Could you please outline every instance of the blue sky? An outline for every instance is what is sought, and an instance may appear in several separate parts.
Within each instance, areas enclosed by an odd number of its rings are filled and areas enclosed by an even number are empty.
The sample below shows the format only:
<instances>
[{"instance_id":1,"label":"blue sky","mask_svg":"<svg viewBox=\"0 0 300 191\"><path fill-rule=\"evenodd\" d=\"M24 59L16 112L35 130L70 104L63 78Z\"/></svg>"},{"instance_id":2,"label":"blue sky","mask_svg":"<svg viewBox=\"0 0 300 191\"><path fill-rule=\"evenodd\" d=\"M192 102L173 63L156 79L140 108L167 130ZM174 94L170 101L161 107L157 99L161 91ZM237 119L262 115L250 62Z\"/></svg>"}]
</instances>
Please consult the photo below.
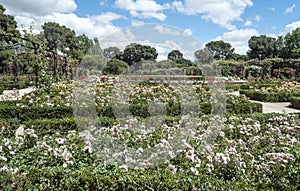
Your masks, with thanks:
<instances>
[{"instance_id":1,"label":"blue sky","mask_svg":"<svg viewBox=\"0 0 300 191\"><path fill-rule=\"evenodd\" d=\"M140 0L12 0L0 0L0 3L4 5L8 14L14 15L19 24L20 28L29 26L31 23L35 23L36 33L40 30L43 23L49 21L53 21L67 26L75 30L77 34L86 33L90 38L97 37L102 40L105 36L125 28L133 26L143 26L151 23L155 27L159 25L169 26L169 29L160 29L160 32L170 32L178 29L183 31L181 34L189 35L196 39L203 45L208 42L214 40L223 40L230 43L235 49L236 53L245 54L248 49L247 43L251 36L264 34L270 36L277 37L300 27L300 0L216 0ZM137 34L129 34L132 36Z\"/></svg>"}]
</instances>

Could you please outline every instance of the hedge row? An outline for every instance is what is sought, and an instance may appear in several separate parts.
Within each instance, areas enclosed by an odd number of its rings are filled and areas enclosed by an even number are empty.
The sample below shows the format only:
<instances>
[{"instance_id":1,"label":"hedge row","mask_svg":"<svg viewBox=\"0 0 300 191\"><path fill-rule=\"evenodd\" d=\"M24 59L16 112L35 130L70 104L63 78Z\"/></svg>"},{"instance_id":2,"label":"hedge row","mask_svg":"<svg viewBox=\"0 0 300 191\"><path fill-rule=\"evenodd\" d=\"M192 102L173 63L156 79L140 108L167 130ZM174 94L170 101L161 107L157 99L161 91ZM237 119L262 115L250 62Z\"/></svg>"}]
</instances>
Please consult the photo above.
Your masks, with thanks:
<instances>
[{"instance_id":1,"label":"hedge row","mask_svg":"<svg viewBox=\"0 0 300 191\"><path fill-rule=\"evenodd\" d=\"M293 108L300 109L300 97L292 97L290 99L292 109Z\"/></svg>"},{"instance_id":2,"label":"hedge row","mask_svg":"<svg viewBox=\"0 0 300 191\"><path fill-rule=\"evenodd\" d=\"M88 117L92 114L97 112L98 116L111 117L111 118L118 117L125 117L129 115L138 116L143 118L155 115L155 111L151 113L149 110L149 105L145 104L131 104L129 107L125 105L123 106L111 107L113 106L101 107L97 107L95 112L95 108L86 108L73 110L73 108L64 106L56 107L48 107L26 106L24 107L16 106L16 102L10 102L6 102L0 103L0 118L8 119L9 118L14 118L18 119L22 121L27 121L32 119L57 118L66 118L74 116L74 112L78 117ZM199 112L199 115L210 114L212 109L212 105L202 103L199 107L191 104L183 107L178 104L169 105L165 109L167 113L161 113L168 116L178 116L185 113L189 113L191 111ZM257 103L244 102L237 104L226 104L226 112L234 114L244 114L258 112L262 112L262 105Z\"/></svg>"},{"instance_id":3,"label":"hedge row","mask_svg":"<svg viewBox=\"0 0 300 191\"><path fill-rule=\"evenodd\" d=\"M243 89L239 91L240 93L245 95L251 99L254 100L268 102L287 102L289 101L291 97L296 96L300 96L300 92L263 92L258 91L250 89L248 90L246 90Z\"/></svg>"},{"instance_id":4,"label":"hedge row","mask_svg":"<svg viewBox=\"0 0 300 191\"><path fill-rule=\"evenodd\" d=\"M18 119L23 121L27 121L31 119L55 118L62 118L69 117L73 116L73 111L72 107L39 107L33 106L27 107L29 106L24 107L1 105L0 106L0 118L8 119L9 118L13 118Z\"/></svg>"},{"instance_id":5,"label":"hedge row","mask_svg":"<svg viewBox=\"0 0 300 191\"><path fill-rule=\"evenodd\" d=\"M0 95L3 94L4 88L1 84L0 87Z\"/></svg>"},{"instance_id":6,"label":"hedge row","mask_svg":"<svg viewBox=\"0 0 300 191\"><path fill-rule=\"evenodd\" d=\"M4 81L0 82L0 87L2 86L5 90L20 89L26 88L31 85L30 81L26 80L25 81L13 82L8 82Z\"/></svg>"},{"instance_id":7,"label":"hedge row","mask_svg":"<svg viewBox=\"0 0 300 191\"><path fill-rule=\"evenodd\" d=\"M273 182L259 181L249 180L246 175L241 175L241 177L235 180L228 180L214 176L202 174L197 176L185 173L180 171L175 174L167 171L160 171L155 169L137 170L131 170L127 172L113 167L110 168L99 165L95 167L83 167L79 169L67 171L62 167L48 168L44 168L40 169L36 168L32 168L29 173L22 175L21 173L9 174L3 171L0 172L0 176L1 180L0 185L0 190L83 190L97 190L101 191L114 190L130 190L135 191L150 190L163 191L174 190L178 191L203 190L274 190L275 186L279 187ZM290 185L290 190L295 190L298 188L294 185ZM14 185L12 187L7 185Z\"/></svg>"}]
</instances>

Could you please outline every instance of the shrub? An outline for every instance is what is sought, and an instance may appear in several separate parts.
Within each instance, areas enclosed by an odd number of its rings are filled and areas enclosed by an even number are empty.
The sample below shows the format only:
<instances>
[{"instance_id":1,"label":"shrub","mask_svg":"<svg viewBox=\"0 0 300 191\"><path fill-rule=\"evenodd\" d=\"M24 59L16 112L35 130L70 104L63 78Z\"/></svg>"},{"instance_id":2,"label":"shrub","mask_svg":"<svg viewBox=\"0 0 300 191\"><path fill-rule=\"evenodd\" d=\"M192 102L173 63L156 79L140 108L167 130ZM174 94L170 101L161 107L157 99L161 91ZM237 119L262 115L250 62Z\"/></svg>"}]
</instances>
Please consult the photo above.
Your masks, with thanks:
<instances>
[{"instance_id":1,"label":"shrub","mask_svg":"<svg viewBox=\"0 0 300 191\"><path fill-rule=\"evenodd\" d=\"M1 84L0 86L0 95L3 94L4 90L4 88Z\"/></svg>"},{"instance_id":2,"label":"shrub","mask_svg":"<svg viewBox=\"0 0 300 191\"><path fill-rule=\"evenodd\" d=\"M298 109L300 109L300 97L291 97L289 101L291 102L291 107Z\"/></svg>"},{"instance_id":3,"label":"shrub","mask_svg":"<svg viewBox=\"0 0 300 191\"><path fill-rule=\"evenodd\" d=\"M21 107L20 107L12 105L0 105L0 118L6 119L13 118L18 119L22 121L26 121L32 119L53 118L62 118L69 117L73 116L73 111L72 107L39 107L35 106L27 107L29 106Z\"/></svg>"}]
</instances>

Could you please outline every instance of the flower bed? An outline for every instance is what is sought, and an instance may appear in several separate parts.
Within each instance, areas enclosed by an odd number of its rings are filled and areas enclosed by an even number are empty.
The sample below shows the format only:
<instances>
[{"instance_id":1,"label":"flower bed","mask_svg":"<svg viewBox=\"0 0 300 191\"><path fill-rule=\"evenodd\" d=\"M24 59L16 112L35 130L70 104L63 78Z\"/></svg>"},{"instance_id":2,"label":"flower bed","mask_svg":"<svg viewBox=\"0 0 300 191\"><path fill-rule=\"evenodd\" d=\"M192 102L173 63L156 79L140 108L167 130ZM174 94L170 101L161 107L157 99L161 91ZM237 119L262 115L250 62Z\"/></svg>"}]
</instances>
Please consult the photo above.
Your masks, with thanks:
<instances>
[{"instance_id":1,"label":"flower bed","mask_svg":"<svg viewBox=\"0 0 300 191\"><path fill-rule=\"evenodd\" d=\"M17 122L4 124L1 130L0 141L0 190L7 190L142 190L194 190L198 189L221 190L297 190L300 184L299 169L300 126L299 115L259 114L260 115L228 116L225 120L224 127L219 131L216 139L212 144L208 144L203 148L198 147L202 140L202 135L207 126L207 120L211 116L203 116L196 121L198 127L194 130L194 136L184 145L184 149L172 159L160 165L144 169L132 169L125 166L111 165L106 161L96 156L96 152L83 138L83 132L72 130L74 123L70 120L49 121L35 120L25 126L19 125L18 129L9 136L3 136L11 124L17 124ZM106 132L114 132L114 136L119 138L122 144L129 144L133 147L142 148L158 145L162 146L168 142L167 136L178 123L176 122L172 125L165 125L152 133L144 135L138 140L131 130L115 123L109 127L102 127ZM67 130L70 123L71 129Z\"/></svg>"}]
</instances>

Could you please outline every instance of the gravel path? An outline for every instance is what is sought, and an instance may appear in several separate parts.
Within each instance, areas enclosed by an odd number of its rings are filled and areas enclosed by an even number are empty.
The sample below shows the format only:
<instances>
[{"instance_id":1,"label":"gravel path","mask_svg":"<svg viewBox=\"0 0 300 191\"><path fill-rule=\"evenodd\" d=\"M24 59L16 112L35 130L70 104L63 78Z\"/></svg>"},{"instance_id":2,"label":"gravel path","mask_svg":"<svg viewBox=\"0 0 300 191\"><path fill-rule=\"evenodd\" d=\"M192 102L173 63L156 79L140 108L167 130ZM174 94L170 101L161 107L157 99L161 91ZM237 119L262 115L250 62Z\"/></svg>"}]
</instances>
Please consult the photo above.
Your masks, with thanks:
<instances>
[{"instance_id":1,"label":"gravel path","mask_svg":"<svg viewBox=\"0 0 300 191\"><path fill-rule=\"evenodd\" d=\"M21 99L23 95L27 94L37 89L34 87L28 87L28 88L17 90L18 89L12 90L4 90L3 94L0 95L0 101L9 100L16 100Z\"/></svg>"},{"instance_id":2,"label":"gravel path","mask_svg":"<svg viewBox=\"0 0 300 191\"><path fill-rule=\"evenodd\" d=\"M258 101L250 100L251 102L260 103L263 105L263 113L274 113L272 112L279 113L296 113L300 112L300 110L291 108L289 107L290 103L291 102L278 102L274 103L268 102L262 102Z\"/></svg>"},{"instance_id":3,"label":"gravel path","mask_svg":"<svg viewBox=\"0 0 300 191\"><path fill-rule=\"evenodd\" d=\"M272 112L279 113L296 113L300 112L300 110L291 108L289 107L290 103L291 102L264 102L252 100L250 100L251 102L260 103L263 105L263 113L274 113ZM228 94L236 95L240 95L239 92L231 92Z\"/></svg>"}]
</instances>

